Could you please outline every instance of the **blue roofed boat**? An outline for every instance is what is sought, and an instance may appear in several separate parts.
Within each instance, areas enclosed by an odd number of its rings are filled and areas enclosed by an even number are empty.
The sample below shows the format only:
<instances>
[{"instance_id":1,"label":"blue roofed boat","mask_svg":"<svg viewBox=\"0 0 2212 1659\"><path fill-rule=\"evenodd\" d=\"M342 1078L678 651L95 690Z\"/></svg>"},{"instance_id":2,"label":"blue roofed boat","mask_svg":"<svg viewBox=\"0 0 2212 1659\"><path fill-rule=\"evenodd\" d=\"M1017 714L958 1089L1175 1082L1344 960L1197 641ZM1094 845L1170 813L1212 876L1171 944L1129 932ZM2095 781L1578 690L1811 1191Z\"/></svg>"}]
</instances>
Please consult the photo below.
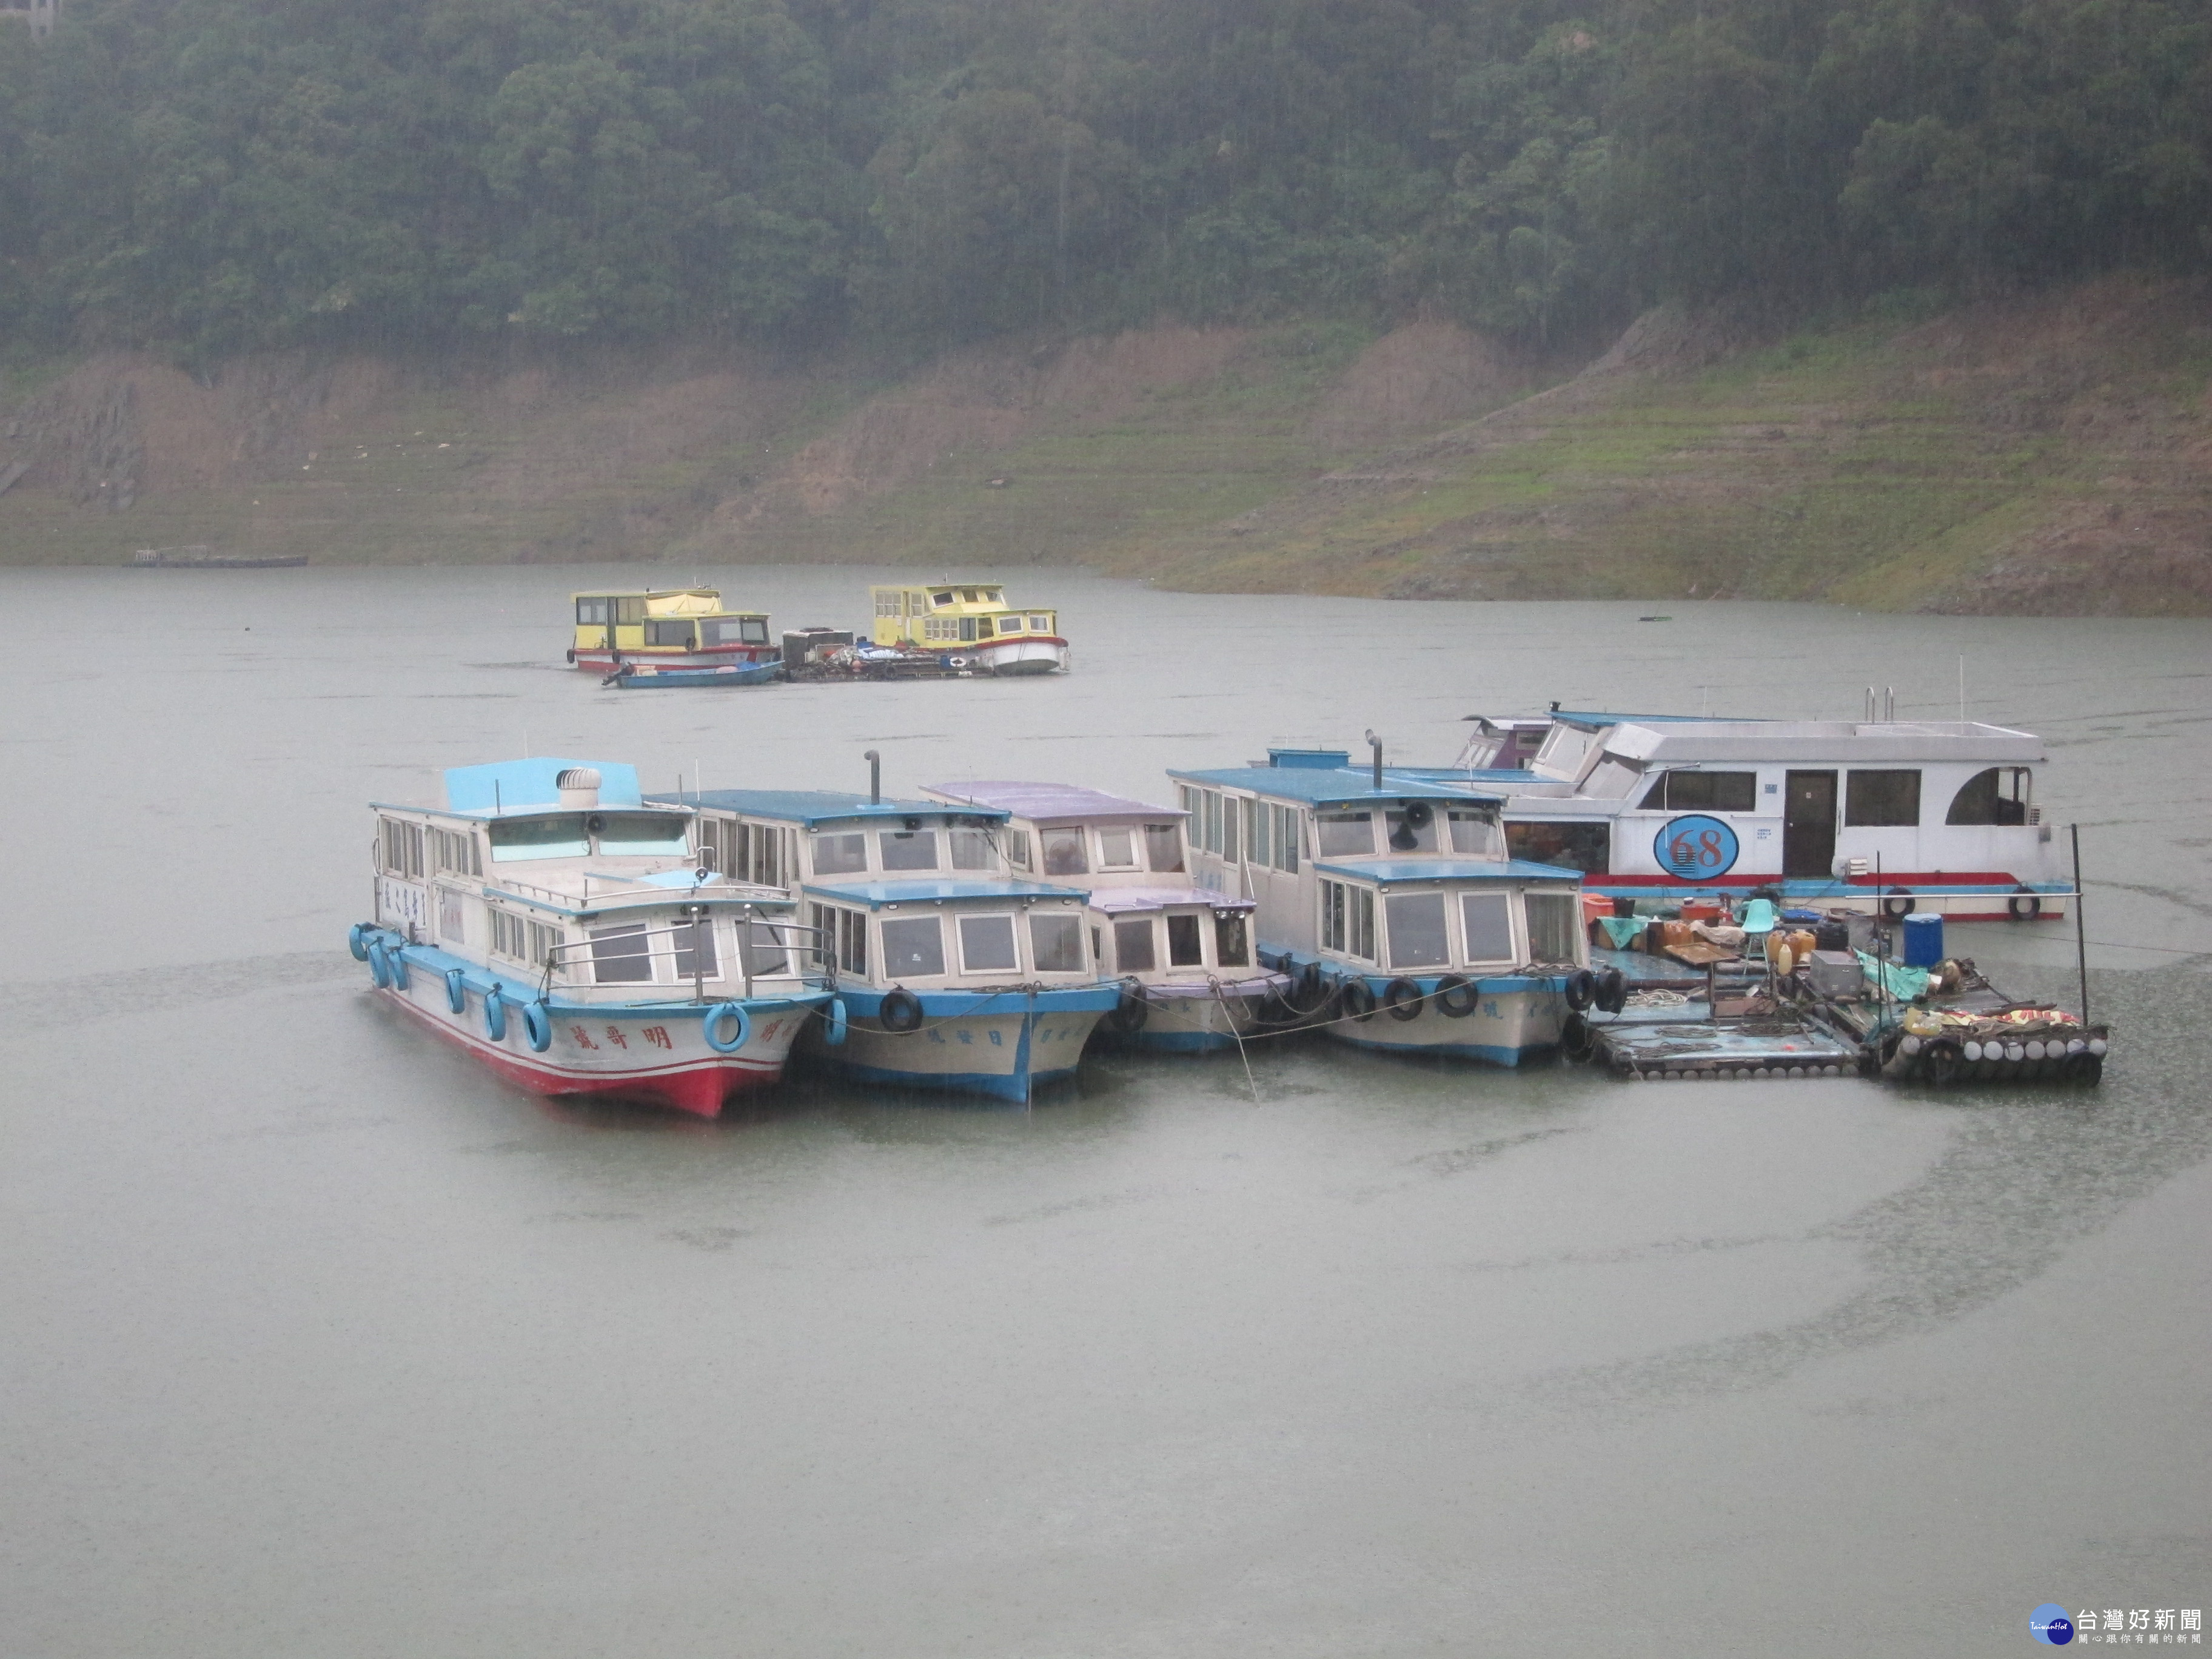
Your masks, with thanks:
<instances>
[{"instance_id":1,"label":"blue roofed boat","mask_svg":"<svg viewBox=\"0 0 2212 1659\"><path fill-rule=\"evenodd\" d=\"M1378 742L1370 768L1352 768L1346 750L1276 748L1265 765L1171 772L1193 830L1194 872L1200 884L1254 902L1261 960L1292 978L1291 1005L1330 1037L1364 1048L1516 1066L1558 1050L1571 1010L1620 997L1621 985L1590 974L1577 872L1509 857L1498 795L1464 782L1384 768Z\"/></svg>"},{"instance_id":2,"label":"blue roofed boat","mask_svg":"<svg viewBox=\"0 0 2212 1659\"><path fill-rule=\"evenodd\" d=\"M713 790L687 799L699 813L702 861L733 879L775 884L802 905L815 968L835 985L836 999L805 1038L807 1056L838 1074L866 1083L979 1095L1026 1105L1037 1087L1072 1077L1095 1025L1121 999L1118 985L1101 980L1086 932L1084 889L1018 876L1006 861L1003 811L928 799L885 799L874 786L870 792Z\"/></svg>"},{"instance_id":3,"label":"blue roofed boat","mask_svg":"<svg viewBox=\"0 0 2212 1659\"><path fill-rule=\"evenodd\" d=\"M601 684L629 690L727 689L777 683L787 677L781 660L771 659L746 664L729 664L704 667L663 667L650 664L636 664L617 657L617 668L604 678Z\"/></svg>"}]
</instances>

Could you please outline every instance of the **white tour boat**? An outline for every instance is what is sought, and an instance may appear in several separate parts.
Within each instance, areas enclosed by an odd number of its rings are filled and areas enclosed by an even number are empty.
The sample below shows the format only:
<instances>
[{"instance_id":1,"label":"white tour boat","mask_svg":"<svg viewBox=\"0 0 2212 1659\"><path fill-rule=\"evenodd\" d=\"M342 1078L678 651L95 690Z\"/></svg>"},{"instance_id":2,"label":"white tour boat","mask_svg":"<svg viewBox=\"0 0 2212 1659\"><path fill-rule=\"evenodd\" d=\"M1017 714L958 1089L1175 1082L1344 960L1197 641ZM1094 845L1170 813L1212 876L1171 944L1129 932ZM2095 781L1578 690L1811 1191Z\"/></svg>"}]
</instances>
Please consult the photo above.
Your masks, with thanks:
<instances>
[{"instance_id":1,"label":"white tour boat","mask_svg":"<svg viewBox=\"0 0 2212 1659\"><path fill-rule=\"evenodd\" d=\"M1617 975L1601 984L1590 975L1577 872L1509 858L1497 796L1456 783L1383 769L1378 744L1370 769L1352 769L1347 750L1271 749L1267 765L1171 772L1193 826L1194 876L1205 886L1255 900L1261 960L1293 979L1292 1001L1334 1038L1368 1048L1516 1066L1558 1049L1570 1009L1620 997Z\"/></svg>"},{"instance_id":2,"label":"white tour boat","mask_svg":"<svg viewBox=\"0 0 2212 1659\"><path fill-rule=\"evenodd\" d=\"M1006 869L1000 842L1005 811L924 800L885 800L873 786L867 796L823 791L710 790L697 796L702 862L736 876L776 884L805 905L818 969L834 981L837 999L808 1041L807 1054L835 1072L867 1083L975 1093L1027 1104L1036 1087L1072 1076L1094 1026L1119 1001L1119 986L1101 981L1087 941L1082 889L1018 878Z\"/></svg>"},{"instance_id":3,"label":"white tour boat","mask_svg":"<svg viewBox=\"0 0 2212 1659\"><path fill-rule=\"evenodd\" d=\"M1107 1033L1132 1046L1163 1051L1200 1052L1228 1046L1267 1023L1262 1010L1290 987L1288 978L1258 964L1251 922L1255 900L1195 884L1189 877L1183 812L1085 788L1041 782L981 781L926 785L924 793L951 805L999 810L1008 815L1000 835L1009 869L1087 890L1091 952L1102 972L1121 981L1121 1000L1103 1022Z\"/></svg>"},{"instance_id":4,"label":"white tour boat","mask_svg":"<svg viewBox=\"0 0 2212 1659\"><path fill-rule=\"evenodd\" d=\"M1553 711L1533 755L1528 753L1528 720L1483 719L1454 768L1415 770L1504 797L1506 838L1515 857L1581 871L1589 890L1622 900L1750 896L1765 890L1786 904L1905 915L1918 908L1963 921L2061 916L2071 885L2035 799L2036 769L2046 760L2043 741L2031 733L1977 722L1736 720Z\"/></svg>"},{"instance_id":5,"label":"white tour boat","mask_svg":"<svg viewBox=\"0 0 2212 1659\"><path fill-rule=\"evenodd\" d=\"M367 963L379 994L515 1082L544 1095L592 1094L654 1103L711 1118L731 1093L777 1081L801 1027L831 994L800 969L793 902L780 887L731 879L694 865L689 808L643 802L633 767L536 757L447 770L442 806L378 804L374 917L350 930L352 954Z\"/></svg>"}]
</instances>

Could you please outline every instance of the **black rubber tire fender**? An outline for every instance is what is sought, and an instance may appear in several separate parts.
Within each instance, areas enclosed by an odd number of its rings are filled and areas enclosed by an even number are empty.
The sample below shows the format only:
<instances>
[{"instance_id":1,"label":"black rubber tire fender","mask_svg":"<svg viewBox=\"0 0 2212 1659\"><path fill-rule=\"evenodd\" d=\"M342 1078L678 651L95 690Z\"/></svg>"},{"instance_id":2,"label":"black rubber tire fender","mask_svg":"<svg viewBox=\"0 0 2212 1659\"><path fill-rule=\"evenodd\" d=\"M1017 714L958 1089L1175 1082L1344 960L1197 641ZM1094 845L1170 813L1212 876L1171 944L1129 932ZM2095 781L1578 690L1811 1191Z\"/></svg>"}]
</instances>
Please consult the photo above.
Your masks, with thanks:
<instances>
[{"instance_id":1,"label":"black rubber tire fender","mask_svg":"<svg viewBox=\"0 0 2212 1659\"><path fill-rule=\"evenodd\" d=\"M1449 973L1440 979L1431 999L1438 1012L1447 1018L1463 1018L1474 1013L1479 1002L1479 992L1474 983L1463 975Z\"/></svg>"},{"instance_id":2,"label":"black rubber tire fender","mask_svg":"<svg viewBox=\"0 0 2212 1659\"><path fill-rule=\"evenodd\" d=\"M1880 907L1882 914L1892 920L1901 920L1913 914L1917 908L1917 900L1910 892L1900 887L1892 887L1886 891L1881 899Z\"/></svg>"},{"instance_id":3,"label":"black rubber tire fender","mask_svg":"<svg viewBox=\"0 0 2212 1659\"><path fill-rule=\"evenodd\" d=\"M1609 967L1600 975L1594 1006L1601 1012L1609 1014L1620 1014L1624 1009L1628 994L1626 975L1619 967Z\"/></svg>"},{"instance_id":4,"label":"black rubber tire fender","mask_svg":"<svg viewBox=\"0 0 2212 1659\"><path fill-rule=\"evenodd\" d=\"M1120 999L1107 1018L1110 1029L1121 1035L1133 1036L1143 1029L1149 1018L1150 1005L1139 986L1126 983L1121 988Z\"/></svg>"},{"instance_id":5,"label":"black rubber tire fender","mask_svg":"<svg viewBox=\"0 0 2212 1659\"><path fill-rule=\"evenodd\" d=\"M921 1029L924 1016L923 1004L918 995L902 987L896 987L884 995L879 1006L878 1018L884 1030L896 1034L907 1034Z\"/></svg>"},{"instance_id":6,"label":"black rubber tire fender","mask_svg":"<svg viewBox=\"0 0 2212 1659\"><path fill-rule=\"evenodd\" d=\"M2041 896L2022 884L2008 897L2007 906L2008 916L2014 921L2033 921L2040 915L2042 906Z\"/></svg>"},{"instance_id":7,"label":"black rubber tire fender","mask_svg":"<svg viewBox=\"0 0 2212 1659\"><path fill-rule=\"evenodd\" d=\"M1364 977L1353 976L1343 981L1338 991L1338 1000L1344 1013L1352 1019L1364 1022L1371 1018L1377 1006L1375 994Z\"/></svg>"},{"instance_id":8,"label":"black rubber tire fender","mask_svg":"<svg viewBox=\"0 0 2212 1659\"><path fill-rule=\"evenodd\" d=\"M1597 980L1592 971L1585 968L1577 969L1568 976L1565 991L1565 1000L1570 1009L1578 1013L1590 1007L1596 995Z\"/></svg>"},{"instance_id":9,"label":"black rubber tire fender","mask_svg":"<svg viewBox=\"0 0 2212 1659\"><path fill-rule=\"evenodd\" d=\"M1382 998L1382 1006L1393 1018L1403 1022L1409 1022L1419 1018L1425 999L1417 981L1401 976L1391 981L1385 988Z\"/></svg>"}]
</instances>

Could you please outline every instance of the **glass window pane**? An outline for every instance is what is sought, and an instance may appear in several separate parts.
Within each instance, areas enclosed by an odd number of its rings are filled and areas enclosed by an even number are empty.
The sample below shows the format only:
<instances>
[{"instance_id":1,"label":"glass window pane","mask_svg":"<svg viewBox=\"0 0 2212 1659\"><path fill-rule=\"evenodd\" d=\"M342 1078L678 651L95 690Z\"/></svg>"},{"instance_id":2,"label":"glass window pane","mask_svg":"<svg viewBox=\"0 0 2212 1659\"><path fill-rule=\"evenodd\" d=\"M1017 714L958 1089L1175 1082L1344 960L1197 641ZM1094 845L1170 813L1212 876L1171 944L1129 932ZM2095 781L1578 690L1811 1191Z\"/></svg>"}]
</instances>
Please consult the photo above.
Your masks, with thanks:
<instances>
[{"instance_id":1,"label":"glass window pane","mask_svg":"<svg viewBox=\"0 0 2212 1659\"><path fill-rule=\"evenodd\" d=\"M945 970L939 919L933 916L884 921L881 925L885 975L894 981L908 978L942 975Z\"/></svg>"},{"instance_id":2,"label":"glass window pane","mask_svg":"<svg viewBox=\"0 0 2212 1659\"><path fill-rule=\"evenodd\" d=\"M1301 837L1298 809L1289 806L1280 808L1276 836L1277 866L1287 872L1295 873L1298 871Z\"/></svg>"},{"instance_id":3,"label":"glass window pane","mask_svg":"<svg viewBox=\"0 0 2212 1659\"><path fill-rule=\"evenodd\" d=\"M1365 812L1316 813L1316 823L1319 854L1322 857L1373 854L1375 848L1371 814Z\"/></svg>"},{"instance_id":4,"label":"glass window pane","mask_svg":"<svg viewBox=\"0 0 2212 1659\"><path fill-rule=\"evenodd\" d=\"M1508 848L1514 859L1577 870L1586 873L1604 873L1609 867L1610 824L1603 822L1561 821L1541 823L1508 823L1505 827Z\"/></svg>"},{"instance_id":5,"label":"glass window pane","mask_svg":"<svg viewBox=\"0 0 2212 1659\"><path fill-rule=\"evenodd\" d=\"M1573 895L1531 893L1525 896L1531 961L1551 964L1574 963L1577 953L1578 900Z\"/></svg>"},{"instance_id":6,"label":"glass window pane","mask_svg":"<svg viewBox=\"0 0 2212 1659\"><path fill-rule=\"evenodd\" d=\"M1192 915L1174 915L1166 917L1168 940L1169 963L1171 967L1203 966L1200 919Z\"/></svg>"},{"instance_id":7,"label":"glass window pane","mask_svg":"<svg viewBox=\"0 0 2212 1659\"><path fill-rule=\"evenodd\" d=\"M1267 803L1255 800L1248 803L1247 819L1249 860L1255 864L1265 866L1271 862L1272 828L1275 815L1273 808Z\"/></svg>"},{"instance_id":8,"label":"glass window pane","mask_svg":"<svg viewBox=\"0 0 2212 1659\"><path fill-rule=\"evenodd\" d=\"M1216 961L1222 967L1246 967L1250 965L1248 918L1243 911L1216 915Z\"/></svg>"},{"instance_id":9,"label":"glass window pane","mask_svg":"<svg viewBox=\"0 0 2212 1659\"><path fill-rule=\"evenodd\" d=\"M1028 831L1008 830L1004 832L1004 842L1009 866L1026 871L1031 869L1030 839Z\"/></svg>"},{"instance_id":10,"label":"glass window pane","mask_svg":"<svg viewBox=\"0 0 2212 1659\"><path fill-rule=\"evenodd\" d=\"M1089 866L1084 842L1084 833L1079 828L1045 829L1040 832L1042 845L1043 872L1049 877L1088 873Z\"/></svg>"},{"instance_id":11,"label":"glass window pane","mask_svg":"<svg viewBox=\"0 0 2212 1659\"><path fill-rule=\"evenodd\" d=\"M757 976L784 974L789 970L787 946L775 925L762 920L750 920L740 924L739 935L740 958L745 973Z\"/></svg>"},{"instance_id":12,"label":"glass window pane","mask_svg":"<svg viewBox=\"0 0 2212 1659\"><path fill-rule=\"evenodd\" d=\"M1015 969L1017 963L1012 919L1008 916L963 916L958 922L963 972L1009 972Z\"/></svg>"},{"instance_id":13,"label":"glass window pane","mask_svg":"<svg viewBox=\"0 0 2212 1659\"><path fill-rule=\"evenodd\" d=\"M684 853L688 848L688 821L674 814L651 815L607 814L596 836L598 849L601 854L663 854Z\"/></svg>"},{"instance_id":14,"label":"glass window pane","mask_svg":"<svg viewBox=\"0 0 2212 1659\"><path fill-rule=\"evenodd\" d=\"M1151 917L1117 921L1114 925L1116 970L1122 973L1141 973L1153 970L1157 964L1154 924Z\"/></svg>"},{"instance_id":15,"label":"glass window pane","mask_svg":"<svg viewBox=\"0 0 2212 1659\"><path fill-rule=\"evenodd\" d=\"M1109 827L1098 830L1100 861L1103 868L1132 868L1136 864L1133 830L1125 827Z\"/></svg>"},{"instance_id":16,"label":"glass window pane","mask_svg":"<svg viewBox=\"0 0 2212 1659\"><path fill-rule=\"evenodd\" d=\"M1918 825L1921 775L1918 769L1901 770L1852 770L1847 775L1845 825L1857 827L1901 827Z\"/></svg>"},{"instance_id":17,"label":"glass window pane","mask_svg":"<svg viewBox=\"0 0 2212 1659\"><path fill-rule=\"evenodd\" d=\"M581 815L505 822L495 821L488 827L494 863L587 855L590 848Z\"/></svg>"},{"instance_id":18,"label":"glass window pane","mask_svg":"<svg viewBox=\"0 0 2212 1659\"><path fill-rule=\"evenodd\" d=\"M1184 871L1180 827L1175 824L1147 824L1145 829L1148 866L1153 872L1181 872Z\"/></svg>"},{"instance_id":19,"label":"glass window pane","mask_svg":"<svg viewBox=\"0 0 2212 1659\"><path fill-rule=\"evenodd\" d=\"M879 832L878 839L884 871L933 871L939 867L937 838L934 830Z\"/></svg>"},{"instance_id":20,"label":"glass window pane","mask_svg":"<svg viewBox=\"0 0 2212 1659\"><path fill-rule=\"evenodd\" d=\"M988 871L995 868L991 853L989 832L982 830L955 828L949 832L951 869L969 871Z\"/></svg>"},{"instance_id":21,"label":"glass window pane","mask_svg":"<svg viewBox=\"0 0 2212 1659\"><path fill-rule=\"evenodd\" d=\"M1516 955L1511 935L1510 897L1503 893L1469 893L1462 896L1462 905L1465 945L1463 959L1471 963L1512 962Z\"/></svg>"},{"instance_id":22,"label":"glass window pane","mask_svg":"<svg viewBox=\"0 0 2212 1659\"><path fill-rule=\"evenodd\" d=\"M672 929L675 974L679 980L718 977L719 970L712 921L677 923Z\"/></svg>"},{"instance_id":23,"label":"glass window pane","mask_svg":"<svg viewBox=\"0 0 2212 1659\"><path fill-rule=\"evenodd\" d=\"M866 869L866 836L860 833L819 835L811 837L814 872L817 875L863 872Z\"/></svg>"},{"instance_id":24,"label":"glass window pane","mask_svg":"<svg viewBox=\"0 0 2212 1659\"><path fill-rule=\"evenodd\" d=\"M1452 852L1458 854L1476 856L1497 856L1502 849L1502 837L1497 824L1489 813L1454 810L1447 813Z\"/></svg>"},{"instance_id":25,"label":"glass window pane","mask_svg":"<svg viewBox=\"0 0 2212 1659\"><path fill-rule=\"evenodd\" d=\"M1030 929L1036 969L1039 972L1077 972L1085 969L1080 917L1074 914L1031 913Z\"/></svg>"},{"instance_id":26,"label":"glass window pane","mask_svg":"<svg viewBox=\"0 0 2212 1659\"><path fill-rule=\"evenodd\" d=\"M646 928L642 923L591 930L592 952L595 981L601 984L650 982L653 977Z\"/></svg>"},{"instance_id":27,"label":"glass window pane","mask_svg":"<svg viewBox=\"0 0 2212 1659\"><path fill-rule=\"evenodd\" d=\"M1446 936L1444 897L1442 892L1389 896L1385 900L1390 966L1399 969L1438 967L1449 964L1449 956Z\"/></svg>"},{"instance_id":28,"label":"glass window pane","mask_svg":"<svg viewBox=\"0 0 2212 1659\"><path fill-rule=\"evenodd\" d=\"M1436 851L1437 830L1433 814L1427 823L1417 827L1410 823L1405 812L1394 810L1384 814L1385 839L1389 850L1399 853Z\"/></svg>"}]
</instances>

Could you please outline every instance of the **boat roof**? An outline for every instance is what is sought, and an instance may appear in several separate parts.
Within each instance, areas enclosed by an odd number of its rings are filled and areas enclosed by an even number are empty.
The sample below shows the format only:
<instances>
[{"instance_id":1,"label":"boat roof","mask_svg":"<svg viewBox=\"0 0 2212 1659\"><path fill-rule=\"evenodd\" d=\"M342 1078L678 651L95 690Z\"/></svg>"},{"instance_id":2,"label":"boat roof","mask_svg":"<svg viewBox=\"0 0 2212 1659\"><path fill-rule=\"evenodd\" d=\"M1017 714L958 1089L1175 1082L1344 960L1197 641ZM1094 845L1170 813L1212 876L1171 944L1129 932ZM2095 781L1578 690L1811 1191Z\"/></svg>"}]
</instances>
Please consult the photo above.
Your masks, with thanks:
<instances>
[{"instance_id":1,"label":"boat roof","mask_svg":"<svg viewBox=\"0 0 2212 1659\"><path fill-rule=\"evenodd\" d=\"M1313 868L1321 874L1358 878L1382 885L1420 882L1477 882L1582 881L1582 872L1571 868L1524 860L1480 860L1429 859L1383 859L1357 862L1316 861Z\"/></svg>"},{"instance_id":2,"label":"boat roof","mask_svg":"<svg viewBox=\"0 0 2212 1659\"><path fill-rule=\"evenodd\" d=\"M1433 772L1385 768L1383 788L1374 788L1370 768L1323 768L1292 765L1193 770L1170 769L1169 775L1180 781L1276 796L1316 806L1390 805L1415 798L1448 802L1498 804L1503 797L1445 782Z\"/></svg>"},{"instance_id":3,"label":"boat roof","mask_svg":"<svg viewBox=\"0 0 2212 1659\"><path fill-rule=\"evenodd\" d=\"M938 879L874 880L848 883L806 883L802 889L806 894L866 905L872 910L897 904L922 904L971 899L1028 901L1047 898L1083 900L1087 896L1083 890L1018 881Z\"/></svg>"},{"instance_id":4,"label":"boat roof","mask_svg":"<svg viewBox=\"0 0 2212 1659\"><path fill-rule=\"evenodd\" d=\"M1831 761L1841 763L1977 761L2027 763L2045 758L2043 740L2032 733L1973 721L1831 721L1741 720L1637 720L1617 723L1602 742L1607 752L1648 763Z\"/></svg>"},{"instance_id":5,"label":"boat roof","mask_svg":"<svg viewBox=\"0 0 2212 1659\"><path fill-rule=\"evenodd\" d=\"M1024 819L1087 821L1146 817L1183 817L1182 809L1166 807L1083 787L1049 782L1012 781L971 781L923 785L926 792L953 801L981 805Z\"/></svg>"},{"instance_id":6,"label":"boat roof","mask_svg":"<svg viewBox=\"0 0 2212 1659\"><path fill-rule=\"evenodd\" d=\"M1089 908L1107 914L1160 910L1174 905L1203 905L1217 910L1249 911L1256 908L1256 901L1194 886L1171 887L1133 885L1096 889L1090 893Z\"/></svg>"},{"instance_id":7,"label":"boat roof","mask_svg":"<svg viewBox=\"0 0 2212 1659\"><path fill-rule=\"evenodd\" d=\"M911 817L975 817L1000 823L1009 815L1001 809L957 805L938 799L885 799L876 801L856 798L854 793L824 791L730 789L688 793L683 802L697 808L794 823L805 827L831 820L858 818L902 819Z\"/></svg>"},{"instance_id":8,"label":"boat roof","mask_svg":"<svg viewBox=\"0 0 2212 1659\"><path fill-rule=\"evenodd\" d=\"M442 775L447 811L474 818L491 818L582 808L563 808L556 780L562 772L578 769L594 770L599 775L597 810L636 808L649 805L641 798L635 767L624 763L538 757L445 769Z\"/></svg>"},{"instance_id":9,"label":"boat roof","mask_svg":"<svg viewBox=\"0 0 2212 1659\"><path fill-rule=\"evenodd\" d=\"M701 883L693 870L682 868L640 875L574 868L545 871L532 867L528 875L501 866L485 881L486 894L568 916L588 915L607 911L682 903L719 908L732 905L790 911L796 903L784 890L713 874Z\"/></svg>"}]
</instances>

